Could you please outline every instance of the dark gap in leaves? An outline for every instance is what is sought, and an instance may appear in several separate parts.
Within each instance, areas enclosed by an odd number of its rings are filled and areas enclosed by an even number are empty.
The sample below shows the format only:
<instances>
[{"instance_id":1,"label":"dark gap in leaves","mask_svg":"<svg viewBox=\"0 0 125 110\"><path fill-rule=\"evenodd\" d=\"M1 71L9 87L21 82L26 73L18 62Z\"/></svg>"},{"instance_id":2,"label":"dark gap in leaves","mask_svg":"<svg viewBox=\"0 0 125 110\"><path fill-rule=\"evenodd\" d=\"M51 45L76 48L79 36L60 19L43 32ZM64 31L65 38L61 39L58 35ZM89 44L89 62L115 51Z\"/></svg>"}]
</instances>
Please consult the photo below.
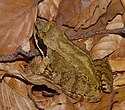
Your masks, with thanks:
<instances>
[{"instance_id":1,"label":"dark gap in leaves","mask_svg":"<svg viewBox=\"0 0 125 110\"><path fill-rule=\"evenodd\" d=\"M45 0L38 0L38 4L44 1Z\"/></svg>"},{"instance_id":2,"label":"dark gap in leaves","mask_svg":"<svg viewBox=\"0 0 125 110\"><path fill-rule=\"evenodd\" d=\"M61 26L67 27L73 29L75 28L73 26L69 26L69 25L64 24ZM76 31L77 33L77 30L73 30Z\"/></svg>"},{"instance_id":3,"label":"dark gap in leaves","mask_svg":"<svg viewBox=\"0 0 125 110\"><path fill-rule=\"evenodd\" d=\"M56 91L50 88L49 88L45 85L34 85L32 88L32 92L35 91L42 92L42 95L46 97L54 97L52 96L57 95L61 94Z\"/></svg>"},{"instance_id":4,"label":"dark gap in leaves","mask_svg":"<svg viewBox=\"0 0 125 110\"><path fill-rule=\"evenodd\" d=\"M36 17L39 19L41 19L46 21L48 22L50 21L45 18L38 16Z\"/></svg>"}]
</instances>

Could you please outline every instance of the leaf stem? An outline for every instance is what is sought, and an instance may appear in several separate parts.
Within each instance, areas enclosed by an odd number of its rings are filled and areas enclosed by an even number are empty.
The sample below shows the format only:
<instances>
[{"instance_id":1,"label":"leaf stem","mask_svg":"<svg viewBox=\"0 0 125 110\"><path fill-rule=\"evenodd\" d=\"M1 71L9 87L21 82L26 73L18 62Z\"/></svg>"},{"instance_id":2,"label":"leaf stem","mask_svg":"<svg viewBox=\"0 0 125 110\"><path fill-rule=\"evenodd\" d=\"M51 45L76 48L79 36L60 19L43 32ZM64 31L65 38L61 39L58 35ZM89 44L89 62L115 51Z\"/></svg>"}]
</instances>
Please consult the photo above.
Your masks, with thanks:
<instances>
[{"instance_id":1,"label":"leaf stem","mask_svg":"<svg viewBox=\"0 0 125 110\"><path fill-rule=\"evenodd\" d=\"M85 33L81 34L78 36L74 35L76 36L70 36L69 40L72 40L70 41L75 40L86 38L89 38L96 35L109 34L115 34L120 35L125 38L125 27L121 27L123 28L111 29L109 29L97 31L92 31Z\"/></svg>"}]
</instances>

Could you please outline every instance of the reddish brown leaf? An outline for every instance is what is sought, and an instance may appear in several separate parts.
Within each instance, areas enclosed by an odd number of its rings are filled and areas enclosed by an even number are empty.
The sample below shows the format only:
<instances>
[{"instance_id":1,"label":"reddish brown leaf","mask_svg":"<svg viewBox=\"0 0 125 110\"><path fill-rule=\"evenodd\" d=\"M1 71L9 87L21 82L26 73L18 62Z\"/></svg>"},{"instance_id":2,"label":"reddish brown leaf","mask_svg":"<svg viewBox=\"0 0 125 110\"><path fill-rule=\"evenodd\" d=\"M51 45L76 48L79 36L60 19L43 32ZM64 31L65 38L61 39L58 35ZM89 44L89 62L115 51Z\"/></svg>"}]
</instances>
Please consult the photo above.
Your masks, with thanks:
<instances>
[{"instance_id":1,"label":"reddish brown leaf","mask_svg":"<svg viewBox=\"0 0 125 110\"><path fill-rule=\"evenodd\" d=\"M106 13L109 3L110 5L111 0L102 0L104 1L100 0L94 0L96 1L92 2L88 8L85 9L87 10L83 10L79 18L78 23L76 27L77 30L81 25L83 27L81 28L86 28L94 24L95 23L96 23L100 16L101 16L105 13Z\"/></svg>"},{"instance_id":2,"label":"reddish brown leaf","mask_svg":"<svg viewBox=\"0 0 125 110\"><path fill-rule=\"evenodd\" d=\"M34 0L21 0L17 1L13 0L10 1L6 0L1 0L0 3L1 7L0 8L0 40L0 55L6 54L10 54L10 53L14 52L17 47L26 44L26 43L31 36L32 34L33 28L33 24L35 20L36 16L36 8L37 2Z\"/></svg>"},{"instance_id":3,"label":"reddish brown leaf","mask_svg":"<svg viewBox=\"0 0 125 110\"><path fill-rule=\"evenodd\" d=\"M59 6L58 15L57 13L56 19L57 23L61 25L64 24L66 24L70 21L75 17L79 15L80 14L81 4L81 0L62 0ZM75 24L75 20L74 18L74 22Z\"/></svg>"},{"instance_id":4,"label":"reddish brown leaf","mask_svg":"<svg viewBox=\"0 0 125 110\"><path fill-rule=\"evenodd\" d=\"M59 3L62 1L60 0L45 0L41 2L38 6L38 16L42 17L50 21L54 19L57 14Z\"/></svg>"},{"instance_id":5,"label":"reddish brown leaf","mask_svg":"<svg viewBox=\"0 0 125 110\"><path fill-rule=\"evenodd\" d=\"M90 14L88 10L88 12L84 11L90 9L90 5L91 6L90 4L86 9L85 8L83 12L81 8L80 15L84 15L85 17L85 18L83 17L84 20L87 20L87 22L84 22L88 24L86 25L82 24L82 25L83 26L78 29L76 30L78 31L74 30L74 28L67 27L67 25L71 24L70 25L72 27L78 24L78 19L80 23L82 21L80 21L78 16L76 16L66 24L62 27L62 28L69 38L73 36L77 36L76 37L80 35L81 34L92 31L96 31L105 29L106 25L107 25L108 21L112 20L118 13L121 14L124 12L124 9L120 1L118 0L113 0L109 5L107 8L107 9L106 13L101 16L97 19L91 19L91 16L87 18L87 16L91 15ZM96 36L94 37L93 35L94 40L93 44L95 45L98 41L100 38L100 36ZM96 20L97 20L96 23L92 24L91 23L91 22L89 24L89 21L93 21ZM88 26L88 28L84 28L84 26ZM74 19L76 20L72 22L72 20ZM89 3L91 3L92 4L90 0ZM93 1L94 2L97 0ZM70 24L71 21L72 23ZM98 17L98 14L97 15Z\"/></svg>"}]
</instances>

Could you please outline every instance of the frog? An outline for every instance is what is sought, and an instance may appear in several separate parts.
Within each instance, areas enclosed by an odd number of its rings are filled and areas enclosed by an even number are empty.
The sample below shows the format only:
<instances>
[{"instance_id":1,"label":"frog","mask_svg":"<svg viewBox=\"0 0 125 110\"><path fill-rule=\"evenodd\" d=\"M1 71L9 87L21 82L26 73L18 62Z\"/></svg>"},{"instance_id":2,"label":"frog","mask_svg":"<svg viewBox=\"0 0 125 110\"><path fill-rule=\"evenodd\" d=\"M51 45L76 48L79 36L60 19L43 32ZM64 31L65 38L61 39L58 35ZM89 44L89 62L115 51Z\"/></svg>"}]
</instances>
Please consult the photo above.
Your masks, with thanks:
<instances>
[{"instance_id":1,"label":"frog","mask_svg":"<svg viewBox=\"0 0 125 110\"><path fill-rule=\"evenodd\" d=\"M96 102L100 100L101 98L101 91L107 92L111 92L112 90L112 77L111 73L108 72L109 75L105 74L105 75L102 74L106 72L100 72L100 66L99 68L100 63L98 64L93 62L91 57L87 52L82 50L78 47L68 40L65 34L59 27L56 22L53 21L49 22L42 19L38 18L35 23L34 37L37 47L41 53L42 59L40 68L45 68L40 71L40 75L42 75L50 79L53 84L58 85L63 92L70 97L78 101ZM42 40L43 44L46 49L41 49L38 42L38 39ZM106 62L106 67L110 66ZM105 68L105 62L103 68L104 70ZM98 69L95 68L98 67ZM103 76L104 78L101 77Z\"/></svg>"}]
</instances>

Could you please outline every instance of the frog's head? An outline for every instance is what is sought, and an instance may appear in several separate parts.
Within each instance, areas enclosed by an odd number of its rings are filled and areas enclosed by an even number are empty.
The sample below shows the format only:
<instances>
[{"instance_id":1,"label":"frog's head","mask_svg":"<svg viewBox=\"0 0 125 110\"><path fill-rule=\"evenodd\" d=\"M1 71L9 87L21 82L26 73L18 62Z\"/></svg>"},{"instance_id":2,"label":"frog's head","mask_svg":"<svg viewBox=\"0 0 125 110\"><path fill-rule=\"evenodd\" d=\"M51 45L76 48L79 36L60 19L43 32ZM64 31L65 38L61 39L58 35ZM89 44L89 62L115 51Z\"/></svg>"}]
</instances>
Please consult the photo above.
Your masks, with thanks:
<instances>
[{"instance_id":1,"label":"frog's head","mask_svg":"<svg viewBox=\"0 0 125 110\"><path fill-rule=\"evenodd\" d=\"M46 33L47 32L56 25L56 23L52 21L50 22L47 21L42 19L37 18L36 23L35 21L35 25L39 33L43 32Z\"/></svg>"},{"instance_id":2,"label":"frog's head","mask_svg":"<svg viewBox=\"0 0 125 110\"><path fill-rule=\"evenodd\" d=\"M35 24L39 38L43 39L43 42L49 47L53 46L58 45L58 42L64 38L63 32L60 30L56 23L57 22L51 21L49 22L42 19L37 19L36 23Z\"/></svg>"}]
</instances>

